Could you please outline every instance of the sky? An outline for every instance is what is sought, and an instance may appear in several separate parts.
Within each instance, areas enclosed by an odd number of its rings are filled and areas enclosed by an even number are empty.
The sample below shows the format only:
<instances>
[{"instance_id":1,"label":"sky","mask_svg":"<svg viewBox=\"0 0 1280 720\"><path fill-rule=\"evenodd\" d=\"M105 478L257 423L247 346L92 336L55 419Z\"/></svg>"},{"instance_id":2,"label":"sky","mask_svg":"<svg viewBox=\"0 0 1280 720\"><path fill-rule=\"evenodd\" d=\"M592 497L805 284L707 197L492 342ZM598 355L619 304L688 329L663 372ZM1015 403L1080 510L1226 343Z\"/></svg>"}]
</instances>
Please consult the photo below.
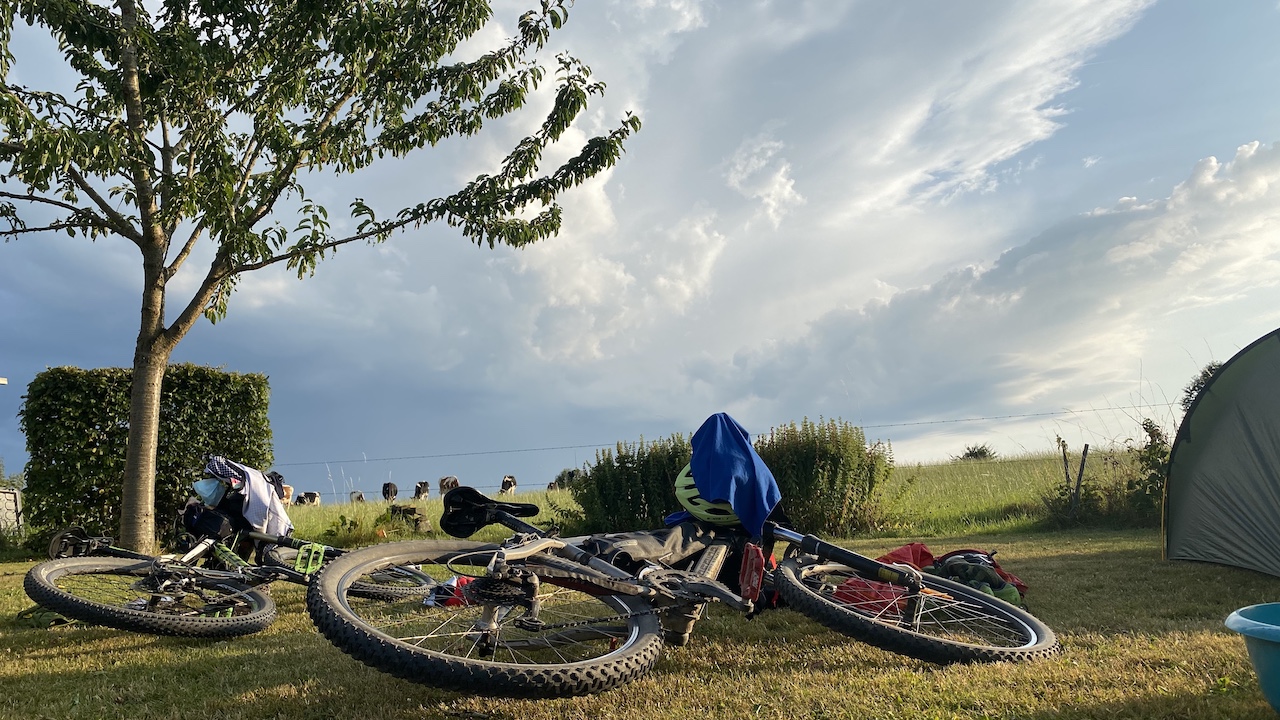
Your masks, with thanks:
<instances>
[{"instance_id":1,"label":"sky","mask_svg":"<svg viewBox=\"0 0 1280 720\"><path fill-rule=\"evenodd\" d=\"M446 226L427 226L378 245L347 245L305 281L275 267L245 276L222 323L196 325L172 359L269 376L276 467L295 488L338 495L454 475L488 491L512 473L524 489L544 486L561 470L595 462L597 449L694 431L711 413L727 411L754 434L810 417L846 420L892 445L898 465L943 460L983 443L1002 455L1117 443L1137 435L1144 416L1176 429L1181 390L1208 361L1224 361L1280 323L1280 52L1280 8L1274 0L1221 3L1108 0L883 3L830 0L578 0L547 53L568 50L588 63L608 92L578 119L569 141L605 131L631 110L644 120L616 167L561 197L566 222L558 236L522 250L476 248ZM141 268L136 249L125 240L26 236L0 246L0 457L11 473L27 459L17 416L27 384L47 366L128 366L138 325ZM354 196L378 205L382 215L455 188L494 164L541 119L530 112L472 139L378 166L358 177L306 176L303 184L338 217ZM17 29L13 83L59 83L60 55L31 29ZM464 52L510 36L524 4L506 1ZM174 279L170 308L194 285L196 268Z\"/></svg>"}]
</instances>

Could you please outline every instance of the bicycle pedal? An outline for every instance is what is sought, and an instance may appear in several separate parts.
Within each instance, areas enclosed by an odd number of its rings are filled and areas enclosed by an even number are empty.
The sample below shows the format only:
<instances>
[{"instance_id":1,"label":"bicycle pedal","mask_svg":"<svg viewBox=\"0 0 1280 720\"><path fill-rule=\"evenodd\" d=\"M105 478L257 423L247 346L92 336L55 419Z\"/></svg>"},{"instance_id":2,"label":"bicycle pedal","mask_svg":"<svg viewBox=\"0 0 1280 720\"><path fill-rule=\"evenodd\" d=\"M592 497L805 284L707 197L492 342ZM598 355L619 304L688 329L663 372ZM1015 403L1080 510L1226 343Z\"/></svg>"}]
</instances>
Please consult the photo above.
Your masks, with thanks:
<instances>
[{"instance_id":1,"label":"bicycle pedal","mask_svg":"<svg viewBox=\"0 0 1280 720\"><path fill-rule=\"evenodd\" d=\"M298 548L293 569L307 576L318 571L323 564L325 557L325 545L314 543L308 543Z\"/></svg>"}]
</instances>

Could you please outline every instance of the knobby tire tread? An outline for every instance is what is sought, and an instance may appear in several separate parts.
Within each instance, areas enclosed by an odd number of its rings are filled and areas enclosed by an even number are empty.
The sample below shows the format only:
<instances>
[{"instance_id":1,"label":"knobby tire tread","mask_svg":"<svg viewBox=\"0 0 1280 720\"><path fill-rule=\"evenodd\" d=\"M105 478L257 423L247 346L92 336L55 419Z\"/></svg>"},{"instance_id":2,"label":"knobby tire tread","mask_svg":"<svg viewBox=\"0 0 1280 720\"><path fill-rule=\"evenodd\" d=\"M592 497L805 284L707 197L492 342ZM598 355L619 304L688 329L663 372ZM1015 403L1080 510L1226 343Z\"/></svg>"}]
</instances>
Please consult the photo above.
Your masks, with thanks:
<instances>
[{"instance_id":1,"label":"knobby tire tread","mask_svg":"<svg viewBox=\"0 0 1280 720\"><path fill-rule=\"evenodd\" d=\"M1036 635L1036 641L1028 647L1011 648L971 644L918 633L902 627L877 620L831 601L811 590L801 580L801 564L794 559L783 561L775 572L775 585L788 606L831 629L890 652L937 664L1007 662L1023 662L1047 658L1061 651L1055 634L1041 621L1023 610L968 586L942 578L925 575L925 585L965 598L969 602L983 606L995 614L1016 619L1027 625Z\"/></svg>"},{"instance_id":2,"label":"knobby tire tread","mask_svg":"<svg viewBox=\"0 0 1280 720\"><path fill-rule=\"evenodd\" d=\"M151 562L125 558L86 556L47 561L32 568L24 578L24 590L33 601L46 608L85 623L145 634L185 637L212 638L230 638L256 633L269 627L277 616L276 606L269 594L236 582L219 580L210 583L243 592L257 606L251 614L228 617L185 617L130 609L87 600L66 592L55 586L56 579L63 576L89 574L145 576L150 572Z\"/></svg>"},{"instance_id":3,"label":"knobby tire tread","mask_svg":"<svg viewBox=\"0 0 1280 720\"><path fill-rule=\"evenodd\" d=\"M362 566L384 564L411 564L448 553L494 547L483 543L460 541L411 541L370 547L343 555L325 566L308 587L307 608L320 633L346 653L369 666L407 680L436 687L489 696L532 698L566 697L601 692L626 684L646 674L656 662L662 647L660 627L656 614L637 616L638 637L619 655L562 665L524 665L453 656L417 647L378 632L346 609L341 594L341 580L348 575L360 576ZM648 604L633 598L623 599L630 612L648 610Z\"/></svg>"}]
</instances>

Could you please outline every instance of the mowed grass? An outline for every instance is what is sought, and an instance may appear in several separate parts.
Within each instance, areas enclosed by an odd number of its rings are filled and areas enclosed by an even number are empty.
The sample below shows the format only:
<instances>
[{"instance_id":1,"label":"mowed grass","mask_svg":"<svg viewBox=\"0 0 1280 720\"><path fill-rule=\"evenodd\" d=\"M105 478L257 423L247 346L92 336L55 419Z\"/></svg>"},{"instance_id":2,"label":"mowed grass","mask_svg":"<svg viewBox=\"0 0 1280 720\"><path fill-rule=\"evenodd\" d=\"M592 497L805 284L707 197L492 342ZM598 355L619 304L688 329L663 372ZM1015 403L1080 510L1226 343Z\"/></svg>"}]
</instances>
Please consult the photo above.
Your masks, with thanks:
<instances>
[{"instance_id":1,"label":"mowed grass","mask_svg":"<svg viewBox=\"0 0 1280 720\"><path fill-rule=\"evenodd\" d=\"M915 512L899 526L905 537L851 540L845 544L865 554L876 556L907 540L924 540L935 552L970 546L997 550L1002 564L1030 584L1029 608L1058 632L1064 651L1053 659L1021 665L934 666L887 653L834 633L787 609L769 611L750 621L718 607L700 622L688 647L667 648L653 672L636 682L603 695L544 701L496 699L445 691L399 680L353 661L314 632L304 609L304 589L282 583L273 586L281 617L271 628L254 636L219 642L145 636L99 628L73 626L48 630L20 630L8 620L28 604L20 580L32 563L0 563L0 718L433 718L558 720L562 718L882 718L975 719L1170 718L1240 720L1276 718L1259 691L1242 639L1223 628L1222 621L1236 607L1280 599L1280 579L1234 568L1161 561L1159 531L1031 531L1040 491L1062 480L1060 456L1056 476L1047 470L1043 480L1010 462L1008 474L963 474L979 463L954 464L920 473L895 500ZM302 536L318 536L344 516L372 529L386 504L291 509ZM518 495L515 500L568 504L568 493ZM438 499L421 504L434 521L439 513ZM402 539L401 530L389 527L388 539ZM927 526L949 529L926 534Z\"/></svg>"},{"instance_id":2,"label":"mowed grass","mask_svg":"<svg viewBox=\"0 0 1280 720\"><path fill-rule=\"evenodd\" d=\"M1059 633L1065 651L1054 659L1023 665L933 666L887 653L840 636L786 609L767 612L750 622L719 607L700 623L688 647L668 648L651 675L604 695L546 701L492 699L439 690L399 680L356 663L321 638L308 623L300 587L279 584L272 589L282 616L269 630L253 636L220 642L152 637L92 627L22 630L5 621L0 626L0 717L11 718L391 718L510 718L514 719L699 717L718 718L1213 718L1245 720L1276 717L1261 697L1241 639L1222 628L1222 620L1233 608L1277 598L1280 580L1237 569L1161 561L1157 532L1093 532L1076 530L1016 538L1007 534L924 538L935 549L973 546L998 548L1003 564L1031 584L1030 608ZM30 563L0 564L0 617L8 618L27 604L20 581ZM850 542L857 551L875 555L897 544L881 539Z\"/></svg>"}]
</instances>

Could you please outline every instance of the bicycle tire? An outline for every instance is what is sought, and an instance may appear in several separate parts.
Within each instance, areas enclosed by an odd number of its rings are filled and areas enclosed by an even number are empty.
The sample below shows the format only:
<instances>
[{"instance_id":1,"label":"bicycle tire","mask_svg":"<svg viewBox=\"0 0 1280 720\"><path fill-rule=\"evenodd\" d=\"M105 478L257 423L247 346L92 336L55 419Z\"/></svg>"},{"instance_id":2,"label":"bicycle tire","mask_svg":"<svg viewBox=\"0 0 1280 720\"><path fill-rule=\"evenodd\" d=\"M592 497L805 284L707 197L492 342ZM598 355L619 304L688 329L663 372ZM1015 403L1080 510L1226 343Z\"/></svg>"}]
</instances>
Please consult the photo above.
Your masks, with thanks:
<instances>
[{"instance_id":1,"label":"bicycle tire","mask_svg":"<svg viewBox=\"0 0 1280 720\"><path fill-rule=\"evenodd\" d=\"M347 553L325 565L308 588L307 609L320 632L340 649L365 664L404 679L441 688L487 695L533 698L563 697L605 691L639 678L657 662L662 643L660 621L649 604L638 598L615 594L589 584L596 572L582 566L576 581L558 585L546 576L555 574L543 567L539 586L540 618L547 626L541 630L519 626L527 613L517 602L498 599L472 603L444 590L460 569L467 575L480 575L496 546L468 541L412 541L375 546ZM417 598L388 601L357 597L351 590L362 577L391 566L413 565L442 584L442 593L428 604ZM476 625L488 611L492 633ZM537 562L512 564L538 574Z\"/></svg>"},{"instance_id":2,"label":"bicycle tire","mask_svg":"<svg viewBox=\"0 0 1280 720\"><path fill-rule=\"evenodd\" d=\"M367 598L391 600L408 597L423 597L432 591L436 584L433 578L410 568L390 568L385 572L370 576L368 580L354 583L351 589L352 594ZM294 566L294 562L298 551L290 548L276 547L270 553L268 563L290 568Z\"/></svg>"},{"instance_id":3,"label":"bicycle tire","mask_svg":"<svg viewBox=\"0 0 1280 720\"><path fill-rule=\"evenodd\" d=\"M276 618L276 606L269 594L244 584L228 580L194 577L184 579L181 589L170 587L162 591L148 589L145 583L152 575L152 562L126 558L85 556L48 561L33 567L24 578L24 589L33 602L82 622L146 634L210 638L228 638L256 633L268 627Z\"/></svg>"},{"instance_id":4,"label":"bicycle tire","mask_svg":"<svg viewBox=\"0 0 1280 720\"><path fill-rule=\"evenodd\" d=\"M810 555L785 560L774 573L774 584L788 606L834 630L890 652L938 664L1036 660L1054 655L1060 648L1054 632L1041 621L1020 608L961 583L924 574L920 622L912 628L902 624L907 590L880 582L866 583L867 578L849 567Z\"/></svg>"}]
</instances>

